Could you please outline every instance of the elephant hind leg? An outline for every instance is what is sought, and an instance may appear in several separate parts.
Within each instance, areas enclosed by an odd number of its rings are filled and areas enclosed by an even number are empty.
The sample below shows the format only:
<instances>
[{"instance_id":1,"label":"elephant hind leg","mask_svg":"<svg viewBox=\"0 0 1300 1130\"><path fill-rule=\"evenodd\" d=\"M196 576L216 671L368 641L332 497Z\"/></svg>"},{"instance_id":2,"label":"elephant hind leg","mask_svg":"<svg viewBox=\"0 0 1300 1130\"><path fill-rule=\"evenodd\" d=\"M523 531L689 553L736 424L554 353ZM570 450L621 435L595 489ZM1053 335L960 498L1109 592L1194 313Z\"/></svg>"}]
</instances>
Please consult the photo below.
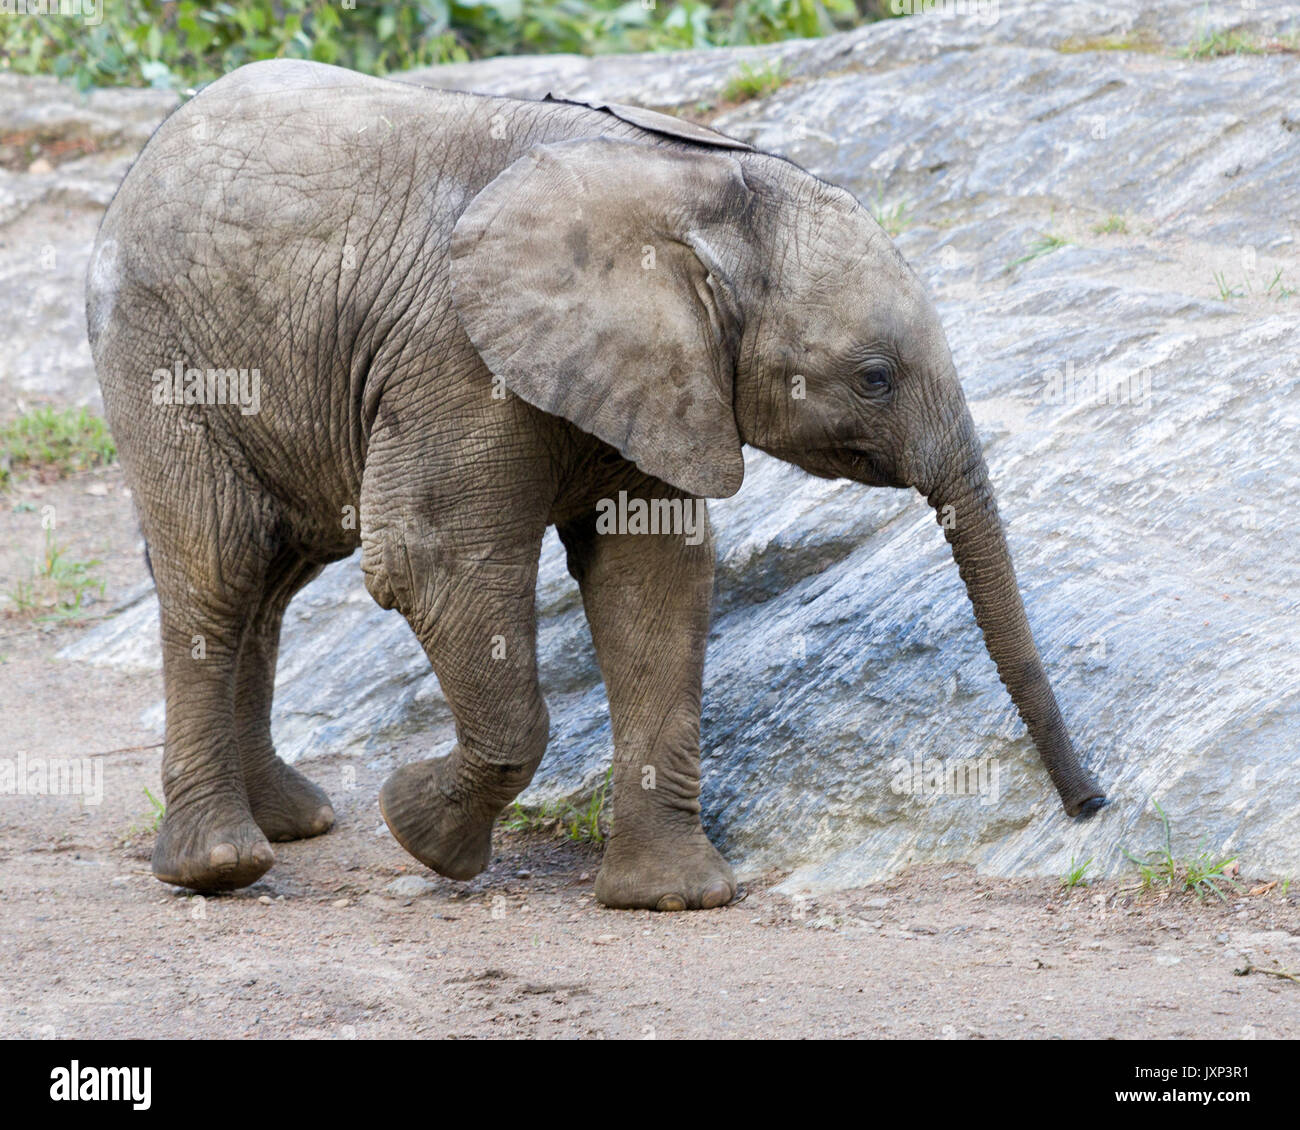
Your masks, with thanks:
<instances>
[{"instance_id":1,"label":"elephant hind leg","mask_svg":"<svg viewBox=\"0 0 1300 1130\"><path fill-rule=\"evenodd\" d=\"M252 817L270 842L281 842L307 838L326 833L336 818L329 797L319 787L276 755L271 734L271 710L282 619L293 595L321 572L321 565L307 561L295 551L285 549L278 554L269 567L259 600L242 639L236 671L235 692L236 737L242 774Z\"/></svg>"},{"instance_id":2,"label":"elephant hind leg","mask_svg":"<svg viewBox=\"0 0 1300 1130\"><path fill-rule=\"evenodd\" d=\"M228 553L204 554L201 533L190 524L151 530L151 555L159 599L166 706L166 728L162 775L166 808L153 853L152 869L159 880L203 892L237 889L255 881L274 863L274 853L250 811L235 733L235 679L248 605L256 599L262 558L247 527L232 536Z\"/></svg>"}]
</instances>

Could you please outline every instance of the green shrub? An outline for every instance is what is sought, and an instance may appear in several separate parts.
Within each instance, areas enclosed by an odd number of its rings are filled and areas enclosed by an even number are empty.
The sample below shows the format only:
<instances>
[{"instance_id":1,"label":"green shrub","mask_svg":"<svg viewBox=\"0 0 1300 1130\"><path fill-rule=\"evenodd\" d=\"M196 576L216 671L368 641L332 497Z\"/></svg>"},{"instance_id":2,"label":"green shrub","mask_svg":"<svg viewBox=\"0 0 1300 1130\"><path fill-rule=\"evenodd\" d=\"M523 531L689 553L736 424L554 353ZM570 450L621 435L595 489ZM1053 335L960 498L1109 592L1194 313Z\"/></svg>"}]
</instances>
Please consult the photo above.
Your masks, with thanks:
<instances>
[{"instance_id":1,"label":"green shrub","mask_svg":"<svg viewBox=\"0 0 1300 1130\"><path fill-rule=\"evenodd\" d=\"M375 74L425 65L505 54L560 52L593 53L772 42L788 38L816 36L879 16L888 9L882 0L685 0L646 7L638 0L418 0L414 2L351 0L246 0L209 5L187 0L105 0L103 22L93 27L71 18L7 17L0 27L0 65L19 73L56 75L82 87L122 84L184 89L206 83L249 61L281 57L311 59Z\"/></svg>"}]
</instances>

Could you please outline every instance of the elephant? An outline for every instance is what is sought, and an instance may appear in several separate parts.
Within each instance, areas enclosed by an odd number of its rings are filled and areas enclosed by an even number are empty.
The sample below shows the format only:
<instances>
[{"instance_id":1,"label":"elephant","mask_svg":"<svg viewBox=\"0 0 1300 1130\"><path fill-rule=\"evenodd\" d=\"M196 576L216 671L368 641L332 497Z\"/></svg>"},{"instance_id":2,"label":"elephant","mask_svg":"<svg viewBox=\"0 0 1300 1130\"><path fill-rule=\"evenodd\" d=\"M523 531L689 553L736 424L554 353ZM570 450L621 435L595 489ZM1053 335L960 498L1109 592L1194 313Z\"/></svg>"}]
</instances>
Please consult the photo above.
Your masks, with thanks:
<instances>
[{"instance_id":1,"label":"elephant","mask_svg":"<svg viewBox=\"0 0 1300 1130\"><path fill-rule=\"evenodd\" d=\"M380 811L400 846L442 876L468 880L489 863L494 823L532 778L548 742L549 717L538 683L534 602L541 540L555 526L582 598L611 712L614 816L594 890L606 907L675 910L721 907L736 896L735 874L703 830L700 801L700 710L715 561L705 502L741 488L745 443L820 477L919 491L936 510L994 663L1070 816L1086 817L1106 802L1096 778L1080 765L1030 631L981 448L939 319L918 278L857 199L786 160L702 126L636 107L558 99L526 100L436 90L301 60L251 63L209 85L161 124L124 179L100 226L87 274L87 325L107 415L139 516L159 600L166 715L162 774L166 805L151 863L158 880L203 892L253 884L275 861L271 843L324 834L336 818L326 793L275 754L270 722L280 625L290 599L328 563L360 551L367 592L406 619L431 663L456 723L451 753L397 768L381 787ZM607 517L614 498L664 513L666 527L649 534ZM686 507L700 516L692 532L669 519Z\"/></svg>"}]
</instances>

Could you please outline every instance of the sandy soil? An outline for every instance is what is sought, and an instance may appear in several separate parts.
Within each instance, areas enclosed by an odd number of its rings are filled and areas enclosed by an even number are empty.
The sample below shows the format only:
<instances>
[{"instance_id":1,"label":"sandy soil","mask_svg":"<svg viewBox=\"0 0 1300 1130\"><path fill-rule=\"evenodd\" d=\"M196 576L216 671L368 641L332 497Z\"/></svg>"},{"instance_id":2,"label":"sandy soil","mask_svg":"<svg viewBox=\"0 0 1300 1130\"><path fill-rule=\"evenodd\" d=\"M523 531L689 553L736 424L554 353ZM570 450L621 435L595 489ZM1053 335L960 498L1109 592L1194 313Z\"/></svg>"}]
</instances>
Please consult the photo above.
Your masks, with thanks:
<instances>
[{"instance_id":1,"label":"sandy soil","mask_svg":"<svg viewBox=\"0 0 1300 1130\"><path fill-rule=\"evenodd\" d=\"M744 900L714 912L674 915L605 911L591 891L601 850L539 834L500 833L491 869L468 885L441 879L408 858L383 828L375 797L384 772L341 758L314 760L306 768L334 798L339 825L322 839L277 846L278 863L260 883L233 896L200 899L159 884L149 873L153 812L144 790L158 791L159 749L105 754L103 801L92 806L70 797L0 796L0 926L10 974L0 982L0 1037L754 1037L849 1036L950 1038L1167 1037L1276 1038L1300 1035L1300 983L1241 968L1300 970L1300 893L1249 883L1227 904L1132 891L1113 881L1067 892L1048 880L993 880L965 868L917 868L869 889L810 899L779 895L773 875L750 880ZM89 669L54 659L76 627L41 628L12 617L0 620L0 757L69 757L150 744L157 739L139 726L140 712L162 694L159 677ZM8 590L40 547L40 508L55 505L62 543L75 558L101 557L106 609L144 577L130 505L116 468L57 483L23 485L0 505L0 583Z\"/></svg>"}]
</instances>

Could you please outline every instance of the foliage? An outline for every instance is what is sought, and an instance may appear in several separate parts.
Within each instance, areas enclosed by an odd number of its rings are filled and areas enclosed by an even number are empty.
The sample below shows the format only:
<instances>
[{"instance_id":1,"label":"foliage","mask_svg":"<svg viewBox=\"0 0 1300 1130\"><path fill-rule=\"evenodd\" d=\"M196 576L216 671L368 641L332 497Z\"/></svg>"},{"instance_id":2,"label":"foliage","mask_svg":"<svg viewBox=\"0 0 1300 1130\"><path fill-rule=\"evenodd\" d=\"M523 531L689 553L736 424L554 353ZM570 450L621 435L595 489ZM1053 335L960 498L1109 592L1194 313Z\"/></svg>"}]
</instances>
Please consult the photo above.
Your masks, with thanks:
<instances>
[{"instance_id":1,"label":"foliage","mask_svg":"<svg viewBox=\"0 0 1300 1130\"><path fill-rule=\"evenodd\" d=\"M767 43L794 37L813 37L889 13L883 0L682 0L673 3L636 0L267 0L202 3L192 0L112 0L104 6L102 22L92 27L79 20L8 17L0 27L0 65L21 74L49 73L82 87L122 84L182 89L197 87L249 62L269 58L300 58L335 64L372 74L493 55L560 52L597 53Z\"/></svg>"}]
</instances>

